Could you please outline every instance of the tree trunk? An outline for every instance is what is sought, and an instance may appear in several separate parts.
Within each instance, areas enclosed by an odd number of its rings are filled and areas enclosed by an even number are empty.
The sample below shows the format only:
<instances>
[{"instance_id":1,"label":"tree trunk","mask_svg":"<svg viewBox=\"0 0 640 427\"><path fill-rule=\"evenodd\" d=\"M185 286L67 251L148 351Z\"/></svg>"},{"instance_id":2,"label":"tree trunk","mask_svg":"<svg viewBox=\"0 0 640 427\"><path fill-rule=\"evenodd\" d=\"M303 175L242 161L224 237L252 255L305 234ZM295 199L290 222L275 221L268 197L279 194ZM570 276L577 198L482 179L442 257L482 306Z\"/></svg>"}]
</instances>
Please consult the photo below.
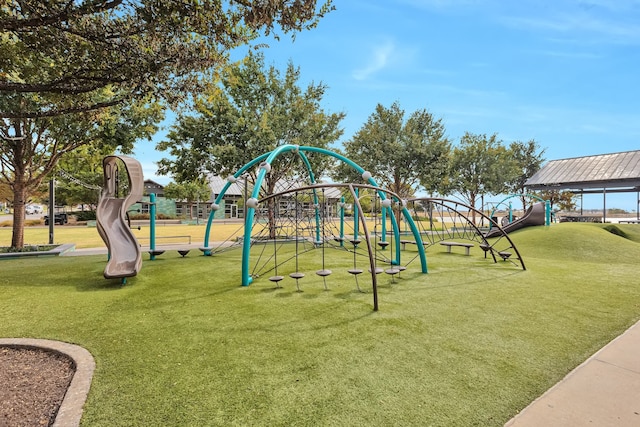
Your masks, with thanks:
<instances>
[{"instance_id":1,"label":"tree trunk","mask_svg":"<svg viewBox=\"0 0 640 427\"><path fill-rule=\"evenodd\" d=\"M267 207L268 214L269 234L269 238L273 240L277 238L276 222L275 203L275 199L270 199L268 202L268 209Z\"/></svg>"},{"instance_id":2,"label":"tree trunk","mask_svg":"<svg viewBox=\"0 0 640 427\"><path fill-rule=\"evenodd\" d=\"M474 194L470 194L469 199L469 205L473 208L475 208L476 200L476 195ZM472 219L471 220L474 225L476 224L476 212L477 211L473 210L471 212L472 216L471 214Z\"/></svg>"},{"instance_id":3,"label":"tree trunk","mask_svg":"<svg viewBox=\"0 0 640 427\"><path fill-rule=\"evenodd\" d=\"M25 185L17 179L13 187L14 191L13 204L14 213L13 211L12 241L11 245L13 248L22 249L24 245L25 206L25 201L27 194Z\"/></svg>"},{"instance_id":4,"label":"tree trunk","mask_svg":"<svg viewBox=\"0 0 640 427\"><path fill-rule=\"evenodd\" d=\"M268 201L267 210L268 219L269 239L275 240L277 236L276 223L276 210L278 207L276 204L276 199L271 199ZM276 180L269 177L266 179L267 190L266 194L269 195L273 194ZM298 215L297 208L297 201L296 204L296 224L299 219L297 216ZM298 193L293 193L296 198Z\"/></svg>"}]
</instances>

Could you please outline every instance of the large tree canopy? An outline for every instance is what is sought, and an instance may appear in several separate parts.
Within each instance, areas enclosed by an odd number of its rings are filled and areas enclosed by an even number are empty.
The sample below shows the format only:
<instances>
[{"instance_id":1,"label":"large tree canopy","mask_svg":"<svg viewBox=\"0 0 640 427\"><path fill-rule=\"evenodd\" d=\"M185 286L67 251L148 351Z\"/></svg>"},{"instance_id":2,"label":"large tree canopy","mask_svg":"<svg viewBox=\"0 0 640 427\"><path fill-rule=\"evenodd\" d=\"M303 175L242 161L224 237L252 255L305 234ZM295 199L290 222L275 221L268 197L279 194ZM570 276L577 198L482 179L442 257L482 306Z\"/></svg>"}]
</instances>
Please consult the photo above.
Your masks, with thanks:
<instances>
[{"instance_id":1,"label":"large tree canopy","mask_svg":"<svg viewBox=\"0 0 640 427\"><path fill-rule=\"evenodd\" d=\"M207 174L225 175L234 173L248 162L285 144L308 145L325 148L341 136L342 130L339 126L344 113L325 113L319 105L327 87L322 84L310 84L304 89L298 86L300 70L289 63L284 76L273 66L265 67L263 55L253 54L247 57L243 64L229 68L222 73L220 86L201 97L197 105L196 116L182 116L168 135L168 139L158 144L158 150L169 151L172 159L162 159L158 164L160 173L171 174L177 182L196 180ZM295 156L276 158L262 184L267 194L272 194L277 184L293 179L304 167L299 157ZM327 156L308 156L318 178L327 167L330 160ZM252 176L250 180L255 182L255 170L249 172ZM275 237L275 230L271 227L271 234ZM269 213L273 215L274 210L270 208Z\"/></svg>"},{"instance_id":2,"label":"large tree canopy","mask_svg":"<svg viewBox=\"0 0 640 427\"><path fill-rule=\"evenodd\" d=\"M446 176L451 143L445 135L445 129L441 119L436 119L425 109L415 111L405 121L405 113L396 101L388 109L378 103L375 111L351 140L344 143L346 155L371 173L381 185L404 198L411 197L421 184L425 190L431 193L441 190L441 184ZM360 177L353 177L350 168L340 167L334 177L343 180L354 180Z\"/></svg>"},{"instance_id":3,"label":"large tree canopy","mask_svg":"<svg viewBox=\"0 0 640 427\"><path fill-rule=\"evenodd\" d=\"M451 180L453 190L459 194L470 206L475 207L478 197L487 194L499 194L507 191L506 183L512 181L517 172L515 163L509 152L495 134L488 136L484 134L473 134L466 132L461 139L459 145L454 148L451 163L452 171ZM475 222L475 211L472 218Z\"/></svg>"},{"instance_id":4,"label":"large tree canopy","mask_svg":"<svg viewBox=\"0 0 640 427\"><path fill-rule=\"evenodd\" d=\"M137 137L148 136L148 130L160 120L158 104L176 107L217 80L217 74L229 61L229 54L234 49L251 43L263 35L294 32L313 27L324 13L332 9L331 0L325 0L319 7L316 0L196 0L0 0L0 174L14 192L14 217L12 246L21 247L23 243L24 203L28 196L54 168L62 156L85 144L104 144L126 150Z\"/></svg>"},{"instance_id":5,"label":"large tree canopy","mask_svg":"<svg viewBox=\"0 0 640 427\"><path fill-rule=\"evenodd\" d=\"M290 63L283 76L274 66L265 67L263 55L251 54L242 64L228 68L221 75L221 85L200 98L194 115L183 115L169 133L167 140L158 144L157 148L162 151L168 151L172 158L163 159L158 163L160 173L172 175L177 182L196 180L206 174L226 175L234 173L241 167L255 158L284 144L309 145L326 148L341 136L342 130L339 126L344 113L325 113L319 105L326 90L326 85L310 83L305 89L298 86L301 71ZM271 192L277 181L291 173L291 164L277 159L266 179L267 192ZM320 175L325 165L317 164L316 173Z\"/></svg>"},{"instance_id":6,"label":"large tree canopy","mask_svg":"<svg viewBox=\"0 0 640 427\"><path fill-rule=\"evenodd\" d=\"M162 116L162 111L158 104L141 102L133 105L125 105L89 112L34 119L29 118L4 120L0 121L0 176L3 181L7 182L13 193L13 233L11 246L19 248L23 246L24 207L30 194L47 178L51 175L59 161L65 156L70 156L73 151L82 146L91 145L112 153L117 147L124 152L131 151L134 143L139 138L150 138L157 130L156 124ZM0 97L0 106L4 100Z\"/></svg>"},{"instance_id":7,"label":"large tree canopy","mask_svg":"<svg viewBox=\"0 0 640 427\"><path fill-rule=\"evenodd\" d=\"M515 166L516 170L512 180L506 183L509 192L522 195L520 198L523 205L523 209L527 209L527 204L528 198L525 196L526 190L524 183L537 172L540 168L545 159L544 154L545 150L541 148L535 140L531 140L527 142L515 141L509 145L510 154Z\"/></svg>"},{"instance_id":8,"label":"large tree canopy","mask_svg":"<svg viewBox=\"0 0 640 427\"><path fill-rule=\"evenodd\" d=\"M317 6L317 0L269 0L263 1L221 0L182 1L178 0L0 0L0 94L13 100L2 105L0 116L7 118L33 118L92 110L144 98L150 95L167 101L173 105L183 101L186 96L212 80L218 68L227 63L230 50L249 43L262 35L269 35L279 29L284 33L306 29L315 26L319 18L333 8L328 0Z\"/></svg>"}]
</instances>

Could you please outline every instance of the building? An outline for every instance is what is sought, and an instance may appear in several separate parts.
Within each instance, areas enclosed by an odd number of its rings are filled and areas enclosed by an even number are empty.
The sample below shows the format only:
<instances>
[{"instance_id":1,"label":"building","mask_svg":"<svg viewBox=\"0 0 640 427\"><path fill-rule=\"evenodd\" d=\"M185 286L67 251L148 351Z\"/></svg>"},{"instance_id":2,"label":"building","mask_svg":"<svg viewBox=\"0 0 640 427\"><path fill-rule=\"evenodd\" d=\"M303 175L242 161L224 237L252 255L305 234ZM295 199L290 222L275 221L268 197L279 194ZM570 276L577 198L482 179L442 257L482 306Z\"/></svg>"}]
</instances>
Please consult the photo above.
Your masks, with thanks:
<instances>
[{"instance_id":1,"label":"building","mask_svg":"<svg viewBox=\"0 0 640 427\"><path fill-rule=\"evenodd\" d=\"M167 199L164 195L164 186L152 180L144 180L144 194L142 202L133 206L132 210L145 214L150 214L149 194L156 193L156 214L161 216L185 218L190 220L199 219L207 219L211 213L213 203L220 195L228 182L227 178L213 175L209 177L210 199L194 202L188 202L184 200ZM240 219L244 218L245 197L250 197L253 187L250 181L245 182L243 178L239 178L236 182L231 183L225 192L214 215L214 219ZM342 194L337 188L328 188L324 191L327 199L327 215L332 216L337 214L337 204ZM279 212L283 215L292 209L292 201L287 201L286 197L280 201ZM277 184L276 191L278 192L301 185L295 182L283 182ZM313 204L309 201L301 204L298 209L308 211L313 209Z\"/></svg>"},{"instance_id":2,"label":"building","mask_svg":"<svg viewBox=\"0 0 640 427\"><path fill-rule=\"evenodd\" d=\"M148 180L144 180L144 195L147 196L152 193L153 193L158 197L164 197L164 186L152 180L146 179Z\"/></svg>"},{"instance_id":3,"label":"building","mask_svg":"<svg viewBox=\"0 0 640 427\"><path fill-rule=\"evenodd\" d=\"M525 186L530 190L548 190L569 191L581 197L586 194L603 194L602 222L606 222L607 204L607 194L616 193L634 193L640 209L640 150L631 151L554 160L550 161L525 182ZM640 221L640 211L638 211L638 217ZM580 211L582 216L582 202Z\"/></svg>"},{"instance_id":4,"label":"building","mask_svg":"<svg viewBox=\"0 0 640 427\"><path fill-rule=\"evenodd\" d=\"M219 207L214 216L215 219L225 219L244 218L244 205L245 193L250 192L252 188L249 182L240 177L237 181L231 184L224 194L223 199L219 202ZM219 176L209 176L209 183L212 196L209 205L218 198L222 191L228 180Z\"/></svg>"}]
</instances>

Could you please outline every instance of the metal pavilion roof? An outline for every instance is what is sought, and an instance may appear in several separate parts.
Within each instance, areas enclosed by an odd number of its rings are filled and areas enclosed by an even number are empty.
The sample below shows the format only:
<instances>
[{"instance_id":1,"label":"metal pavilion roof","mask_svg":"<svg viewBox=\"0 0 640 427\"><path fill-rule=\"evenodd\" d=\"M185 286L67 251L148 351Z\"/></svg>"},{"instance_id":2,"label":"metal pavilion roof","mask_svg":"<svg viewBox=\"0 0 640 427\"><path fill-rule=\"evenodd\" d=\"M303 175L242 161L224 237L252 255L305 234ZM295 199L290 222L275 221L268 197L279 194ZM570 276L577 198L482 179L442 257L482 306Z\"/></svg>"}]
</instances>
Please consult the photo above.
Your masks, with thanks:
<instances>
[{"instance_id":1,"label":"metal pavilion roof","mask_svg":"<svg viewBox=\"0 0 640 427\"><path fill-rule=\"evenodd\" d=\"M554 160L550 161L528 180L524 185L531 190L573 190L577 192L582 192L586 189L597 189L623 191L640 191L640 150L624 152Z\"/></svg>"}]
</instances>

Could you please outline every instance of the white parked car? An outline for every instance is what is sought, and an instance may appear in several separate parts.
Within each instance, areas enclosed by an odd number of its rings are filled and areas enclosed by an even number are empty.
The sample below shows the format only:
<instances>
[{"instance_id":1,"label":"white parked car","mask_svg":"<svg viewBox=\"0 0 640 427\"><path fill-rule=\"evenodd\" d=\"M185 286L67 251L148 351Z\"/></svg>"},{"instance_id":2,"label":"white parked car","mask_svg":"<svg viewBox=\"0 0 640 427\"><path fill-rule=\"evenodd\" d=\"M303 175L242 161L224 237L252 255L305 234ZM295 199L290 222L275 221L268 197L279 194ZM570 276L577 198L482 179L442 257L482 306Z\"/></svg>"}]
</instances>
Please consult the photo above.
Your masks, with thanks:
<instances>
[{"instance_id":1,"label":"white parked car","mask_svg":"<svg viewBox=\"0 0 640 427\"><path fill-rule=\"evenodd\" d=\"M30 215L33 214L42 214L43 212L43 210L41 206L35 205L27 205L25 208L25 213Z\"/></svg>"}]
</instances>

